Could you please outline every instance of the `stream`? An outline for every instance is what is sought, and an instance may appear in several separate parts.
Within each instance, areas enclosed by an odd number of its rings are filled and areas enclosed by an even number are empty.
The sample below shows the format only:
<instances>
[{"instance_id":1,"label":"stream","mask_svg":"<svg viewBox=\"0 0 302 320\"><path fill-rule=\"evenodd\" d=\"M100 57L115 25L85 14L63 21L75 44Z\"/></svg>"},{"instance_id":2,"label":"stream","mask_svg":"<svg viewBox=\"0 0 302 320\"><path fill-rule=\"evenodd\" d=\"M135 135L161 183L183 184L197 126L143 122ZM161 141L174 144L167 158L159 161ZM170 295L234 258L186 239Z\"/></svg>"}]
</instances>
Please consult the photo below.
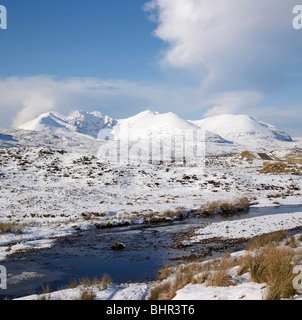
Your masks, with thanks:
<instances>
[{"instance_id":1,"label":"stream","mask_svg":"<svg viewBox=\"0 0 302 320\"><path fill-rule=\"evenodd\" d=\"M114 283L139 282L150 281L156 279L157 273L162 267L188 260L195 257L214 256L219 256L231 250L235 251L244 249L246 243L238 242L232 242L222 245L218 243L214 251L209 249L210 244L195 244L189 247L179 247L174 243L183 235L202 225L219 221L243 219L268 215L302 211L302 206L285 206L283 207L261 208L251 208L249 212L234 215L229 217L215 216L190 218L180 221L165 223L131 226L108 229L80 232L68 237L58 239L53 247L32 253L14 254L0 264L7 268L8 278L7 290L0 290L0 299L19 297L35 293L42 293L42 287L48 285L52 291L58 290L75 280L87 277L91 279L100 278L105 274L109 275ZM122 250L114 250L110 248L111 244L120 240L126 247Z\"/></svg>"}]
</instances>

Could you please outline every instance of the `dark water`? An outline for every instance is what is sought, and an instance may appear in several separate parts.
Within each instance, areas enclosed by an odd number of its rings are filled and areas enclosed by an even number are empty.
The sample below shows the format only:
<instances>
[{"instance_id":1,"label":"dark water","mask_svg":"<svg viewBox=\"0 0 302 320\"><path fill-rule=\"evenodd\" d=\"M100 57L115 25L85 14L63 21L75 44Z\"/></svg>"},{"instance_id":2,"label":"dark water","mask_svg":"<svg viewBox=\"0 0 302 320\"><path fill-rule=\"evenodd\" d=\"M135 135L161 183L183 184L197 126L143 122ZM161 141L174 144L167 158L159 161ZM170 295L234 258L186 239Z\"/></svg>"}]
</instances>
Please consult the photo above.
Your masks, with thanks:
<instances>
[{"instance_id":1,"label":"dark water","mask_svg":"<svg viewBox=\"0 0 302 320\"><path fill-rule=\"evenodd\" d=\"M171 223L164 223L155 225L133 226L110 229L81 232L71 236L57 240L56 244L51 248L32 253L10 256L8 260L0 263L6 267L8 275L8 290L0 290L0 299L24 296L33 293L40 293L42 286L49 284L51 290L56 290L73 281L87 277L91 279L100 278L107 273L117 283L152 280L156 278L158 270L168 264L179 263L183 257L200 256L207 250L207 245L197 244L191 247L177 248L172 244L183 234L201 225L226 220L236 220L271 214L276 214L301 211L302 206L292 206L290 207L262 208L253 208L247 213L227 217L215 216L207 218L191 218ZM222 254L228 250L243 250L244 244L240 243L236 244L230 243L227 248L222 248L213 252L213 256ZM120 240L125 246L124 250L118 251L110 249L111 244Z\"/></svg>"}]
</instances>

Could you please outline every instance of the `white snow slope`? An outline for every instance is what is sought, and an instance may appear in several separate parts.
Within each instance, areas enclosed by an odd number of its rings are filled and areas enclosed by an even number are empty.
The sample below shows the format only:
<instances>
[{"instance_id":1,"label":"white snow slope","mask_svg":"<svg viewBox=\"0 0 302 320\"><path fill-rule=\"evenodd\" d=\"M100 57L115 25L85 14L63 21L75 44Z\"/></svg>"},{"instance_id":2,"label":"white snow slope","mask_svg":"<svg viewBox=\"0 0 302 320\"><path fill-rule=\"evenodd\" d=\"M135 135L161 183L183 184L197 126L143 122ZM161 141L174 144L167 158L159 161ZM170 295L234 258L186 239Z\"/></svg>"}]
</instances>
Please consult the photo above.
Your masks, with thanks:
<instances>
[{"instance_id":1,"label":"white snow slope","mask_svg":"<svg viewBox=\"0 0 302 320\"><path fill-rule=\"evenodd\" d=\"M51 112L45 113L41 115L34 120L20 126L19 129L37 131L68 132L75 132L80 133L91 136L96 138L100 130L106 127L112 127L116 121L107 116L103 116L100 112L96 111L91 113L83 111L74 111L70 116L66 117L57 112Z\"/></svg>"},{"instance_id":2,"label":"white snow slope","mask_svg":"<svg viewBox=\"0 0 302 320\"><path fill-rule=\"evenodd\" d=\"M266 123L262 121L258 121L247 115L238 115L228 114L211 117L195 121L188 121L171 112L162 114L148 110L128 118L115 120L96 111L91 113L83 111L76 111L67 117L55 112L51 112L43 114L34 120L19 127L19 129L39 131L66 132L75 132L80 133L104 140L105 136L111 140L117 140L125 137L121 133L127 130L127 134L132 140L146 136L152 131L152 133L167 135L179 130L192 130L203 129L206 133L206 141L214 143L233 143L245 146L254 147L259 146L259 141L262 146L267 146L277 142L292 142L292 138L286 133L274 126Z\"/></svg>"},{"instance_id":3,"label":"white snow slope","mask_svg":"<svg viewBox=\"0 0 302 320\"><path fill-rule=\"evenodd\" d=\"M239 143L246 143L249 139L258 140L264 140L273 141L275 140L292 142L292 138L286 133L274 126L261 121L258 121L251 117L246 115L240 115L227 114L207 118L197 121L190 121L194 124L204 129L215 133L227 140Z\"/></svg>"}]
</instances>

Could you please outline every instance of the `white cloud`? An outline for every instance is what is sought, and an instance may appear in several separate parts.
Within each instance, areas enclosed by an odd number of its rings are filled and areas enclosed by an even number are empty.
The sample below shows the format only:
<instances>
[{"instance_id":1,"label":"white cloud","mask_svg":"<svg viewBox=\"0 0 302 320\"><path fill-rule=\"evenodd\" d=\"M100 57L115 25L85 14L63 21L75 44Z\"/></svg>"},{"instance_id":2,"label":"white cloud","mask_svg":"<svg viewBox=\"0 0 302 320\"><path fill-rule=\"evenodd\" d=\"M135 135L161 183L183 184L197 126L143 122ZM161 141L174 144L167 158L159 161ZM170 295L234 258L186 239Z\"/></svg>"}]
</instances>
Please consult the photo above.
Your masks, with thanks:
<instances>
[{"instance_id":1,"label":"white cloud","mask_svg":"<svg viewBox=\"0 0 302 320\"><path fill-rule=\"evenodd\" d=\"M196 105L203 112L205 106L211 99L210 110L205 114L208 115L229 112L237 113L241 109L237 106L238 100L244 100L246 111L255 104L255 96L258 103L278 91L289 79L291 73L302 73L302 47L301 34L291 26L294 16L292 12L295 1L270 0L152 0L145 5L145 9L150 13L157 26L154 32L155 36L167 43L167 48L163 53L160 63L164 68L182 69L198 77L201 103L203 109ZM234 101L230 101L231 96ZM233 106L230 102L235 102Z\"/></svg>"},{"instance_id":2,"label":"white cloud","mask_svg":"<svg viewBox=\"0 0 302 320\"><path fill-rule=\"evenodd\" d=\"M56 111L67 114L74 110L84 110L91 111L98 110L113 117L120 117L129 116L146 109L153 109L160 112L171 111L181 113L191 107L194 108L199 102L199 92L193 88L186 87L178 88L170 86L165 86L161 84L133 82L122 80L105 80L94 78L71 78L59 79L48 76L36 76L34 77L18 77L0 78L0 127L3 126L7 127L12 124L15 128L24 123L33 119L42 113L49 111Z\"/></svg>"},{"instance_id":3,"label":"white cloud","mask_svg":"<svg viewBox=\"0 0 302 320\"><path fill-rule=\"evenodd\" d=\"M230 0L226 1L218 0L151 0L144 8L154 16L156 13L158 26L154 32L155 36L168 43L169 47L165 53L162 62L168 66L193 70L200 73L204 81L204 85L216 86L220 84L227 85L233 84L239 86L245 84L256 86L259 79L261 83L272 77L290 62L285 60L294 57L300 57L300 52L296 50L298 36L292 28L292 11L293 5L292 1L276 0Z\"/></svg>"},{"instance_id":4,"label":"white cloud","mask_svg":"<svg viewBox=\"0 0 302 320\"><path fill-rule=\"evenodd\" d=\"M271 0L151 0L145 6L145 10L150 13L152 20L157 24L154 35L166 43L168 47L163 53L160 63L164 68L182 69L198 78L200 84L199 88L200 104L196 104L196 108L203 112L206 117L226 113L240 113L252 115L258 115L285 125L283 115L287 113L292 116L287 117L288 127L292 123L297 126L294 120L296 106L288 106L288 110L275 106L273 115L264 113L272 111L272 107L261 108L257 107L268 97L272 98L290 78L290 74L301 74L302 64L302 50L301 33L294 30L292 23L294 16L292 10L297 1Z\"/></svg>"},{"instance_id":5,"label":"white cloud","mask_svg":"<svg viewBox=\"0 0 302 320\"><path fill-rule=\"evenodd\" d=\"M207 111L204 116L207 117L215 116L217 115L230 113L233 114L249 114L251 109L256 107L264 98L262 94L258 92L246 92L241 91L237 92L220 92L222 93L212 95L205 103L209 105L215 105Z\"/></svg>"},{"instance_id":6,"label":"white cloud","mask_svg":"<svg viewBox=\"0 0 302 320\"><path fill-rule=\"evenodd\" d=\"M17 127L31 120L39 113L45 112L50 110L54 110L55 106L53 99L44 95L39 92L32 92L28 97L24 99L23 106L24 106L22 110L18 112L16 118L13 123L13 127Z\"/></svg>"}]
</instances>

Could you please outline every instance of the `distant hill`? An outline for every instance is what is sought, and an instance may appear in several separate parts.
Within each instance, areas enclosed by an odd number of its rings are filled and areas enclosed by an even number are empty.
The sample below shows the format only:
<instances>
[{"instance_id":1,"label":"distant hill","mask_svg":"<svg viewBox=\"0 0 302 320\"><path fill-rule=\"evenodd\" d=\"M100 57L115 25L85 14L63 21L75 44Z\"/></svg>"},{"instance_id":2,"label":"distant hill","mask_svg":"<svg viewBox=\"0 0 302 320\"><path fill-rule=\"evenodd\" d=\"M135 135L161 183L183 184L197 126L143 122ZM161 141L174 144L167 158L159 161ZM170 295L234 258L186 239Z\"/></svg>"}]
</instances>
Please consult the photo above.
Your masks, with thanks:
<instances>
[{"instance_id":1,"label":"distant hill","mask_svg":"<svg viewBox=\"0 0 302 320\"><path fill-rule=\"evenodd\" d=\"M146 110L131 117L122 119L114 119L99 112L74 111L70 116L65 116L57 112L48 112L21 126L16 130L5 130L0 137L0 146L42 145L73 146L76 151L77 147L84 149L94 148L106 140L121 140L142 141L151 136L154 142L170 144L168 137L178 132L202 129L204 135L197 136L206 142L206 154L224 154L247 150L259 152L265 152L272 149L276 150L280 144L291 148L292 144L287 144L293 141L290 135L273 125L255 119L247 115L240 115L228 114L205 118L201 120L190 121L182 118L172 112L162 113ZM143 142L146 146L149 144Z\"/></svg>"},{"instance_id":2,"label":"distant hill","mask_svg":"<svg viewBox=\"0 0 302 320\"><path fill-rule=\"evenodd\" d=\"M37 131L67 132L75 132L80 133L91 136L97 138L99 131L105 128L111 127L115 124L115 120L107 116L103 116L100 112L94 111L96 112L75 111L69 116L64 116L57 112L51 112L45 113L41 115L35 119L25 124L20 126L19 129Z\"/></svg>"},{"instance_id":3,"label":"distant hill","mask_svg":"<svg viewBox=\"0 0 302 320\"><path fill-rule=\"evenodd\" d=\"M191 123L199 127L217 134L223 138L227 140L243 144L247 142L263 140L264 141L286 141L291 142L292 138L286 133L274 126L266 123L262 121L258 121L251 117L247 115L241 115L226 114L222 115L211 117L196 121L191 121Z\"/></svg>"}]
</instances>

